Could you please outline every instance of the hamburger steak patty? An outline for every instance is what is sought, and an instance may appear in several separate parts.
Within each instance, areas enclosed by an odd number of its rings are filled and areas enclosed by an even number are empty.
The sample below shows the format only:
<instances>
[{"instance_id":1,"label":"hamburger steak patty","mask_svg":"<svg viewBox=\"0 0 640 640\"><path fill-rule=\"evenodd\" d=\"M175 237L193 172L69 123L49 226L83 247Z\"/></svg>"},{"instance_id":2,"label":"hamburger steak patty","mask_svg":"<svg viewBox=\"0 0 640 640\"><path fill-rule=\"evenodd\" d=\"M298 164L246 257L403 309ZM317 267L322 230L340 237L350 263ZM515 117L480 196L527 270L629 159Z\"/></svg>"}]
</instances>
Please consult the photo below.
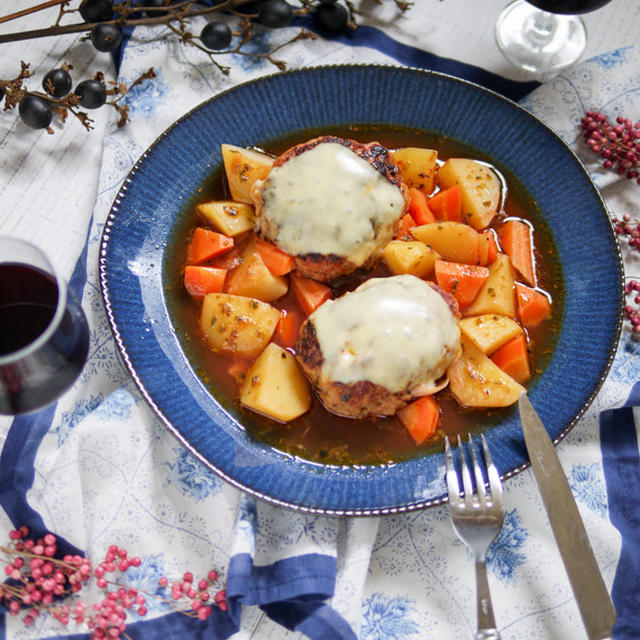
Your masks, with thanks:
<instances>
[{"instance_id":1,"label":"hamburger steak patty","mask_svg":"<svg viewBox=\"0 0 640 640\"><path fill-rule=\"evenodd\" d=\"M449 365L456 360L460 352L460 335L457 322L458 306L453 298L436 287L413 276L395 276L387 278L374 278L334 301L327 301L303 323L295 346L296 358L326 409L338 415L361 419L392 415L415 398L433 393L440 388L439 382Z\"/></svg>"},{"instance_id":2,"label":"hamburger steak patty","mask_svg":"<svg viewBox=\"0 0 640 640\"><path fill-rule=\"evenodd\" d=\"M325 282L347 275L361 268L370 268L376 263L385 245L393 238L401 217L408 209L408 188L401 182L399 169L391 160L390 152L378 142L365 144L335 136L322 136L292 147L277 158L265 180L256 183L252 194L256 207L256 229L259 235L293 256L300 274Z\"/></svg>"},{"instance_id":3,"label":"hamburger steak patty","mask_svg":"<svg viewBox=\"0 0 640 640\"><path fill-rule=\"evenodd\" d=\"M367 381L360 381L353 383L343 383L330 380L323 380L321 374L321 367L324 360L313 324L307 320L301 328L299 339L296 345L296 357L303 371L311 383L324 407L333 414L361 419L392 415L398 410L409 402L414 397L406 390L394 394L383 386Z\"/></svg>"}]
</instances>

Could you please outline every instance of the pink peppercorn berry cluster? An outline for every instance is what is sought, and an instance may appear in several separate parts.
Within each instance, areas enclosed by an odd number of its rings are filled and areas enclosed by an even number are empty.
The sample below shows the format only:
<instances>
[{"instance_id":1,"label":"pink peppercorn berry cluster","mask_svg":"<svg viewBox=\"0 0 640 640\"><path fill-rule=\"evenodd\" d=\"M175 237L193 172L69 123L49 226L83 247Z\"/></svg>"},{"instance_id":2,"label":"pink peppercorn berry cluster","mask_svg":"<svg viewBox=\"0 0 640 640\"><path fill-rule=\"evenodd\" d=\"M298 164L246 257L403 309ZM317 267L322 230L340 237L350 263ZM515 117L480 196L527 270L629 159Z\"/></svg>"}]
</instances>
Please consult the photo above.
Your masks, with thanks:
<instances>
[{"instance_id":1,"label":"pink peppercorn berry cluster","mask_svg":"<svg viewBox=\"0 0 640 640\"><path fill-rule=\"evenodd\" d=\"M625 294L628 298L631 296L635 305L630 304L626 304L624 308L625 317L629 320L632 326L633 334L640 335L640 281L631 278L625 285Z\"/></svg>"},{"instance_id":2,"label":"pink peppercorn berry cluster","mask_svg":"<svg viewBox=\"0 0 640 640\"><path fill-rule=\"evenodd\" d=\"M219 576L217 571L212 570L207 573L206 579L201 579L196 582L191 572L185 572L181 581L174 581L170 586L172 600L176 603L186 600L190 609L182 612L205 621L213 613L213 605L225 611L229 608L226 599L226 590L218 589L211 599L211 587L217 585ZM169 588L169 580L165 577L161 577L158 582L159 586L163 588Z\"/></svg>"},{"instance_id":3,"label":"pink peppercorn berry cluster","mask_svg":"<svg viewBox=\"0 0 640 640\"><path fill-rule=\"evenodd\" d=\"M604 158L603 167L607 169L611 169L631 180L636 180L640 185L640 173L638 169L640 165L640 121L633 123L631 119L617 116L615 126L608 122L607 116L597 111L587 111L580 121L586 143L590 149Z\"/></svg>"},{"instance_id":4,"label":"pink peppercorn berry cluster","mask_svg":"<svg viewBox=\"0 0 640 640\"><path fill-rule=\"evenodd\" d=\"M631 324L634 334L640 335L640 281L633 279L629 279L625 285L624 291L626 298L631 298L632 303L627 303L624 308L624 314ZM621 220L614 217L612 220L614 226L614 230L618 238L627 238L630 249L640 251L640 223L636 220L632 220L630 214L624 214Z\"/></svg>"},{"instance_id":5,"label":"pink peppercorn berry cluster","mask_svg":"<svg viewBox=\"0 0 640 640\"><path fill-rule=\"evenodd\" d=\"M88 627L92 640L116 640L125 636L127 615L134 612L143 617L147 612L147 599L141 590L119 584L116 579L118 573L122 574L132 567L140 566L141 558L129 557L127 551L115 545L108 547L104 560L93 568L89 560L79 555L56 556L58 550L56 536L49 533L35 540L31 539L28 527L23 526L9 533L9 545L0 547L0 557L6 562L4 572L8 579L0 585L0 603L5 604L10 614L16 616L25 613L23 619L24 625L31 626L39 615L49 614L66 627L71 622ZM187 605L187 609L178 609L180 613L205 620L212 614L214 605L224 611L228 609L225 590L217 588L219 573L213 570L196 583L192 573L188 572L178 581L171 585L171 600L164 600L175 605ZM76 594L93 578L105 596L102 600L90 606ZM167 587L170 583L165 576L159 579L160 587ZM75 594L76 598L70 602L64 599Z\"/></svg>"},{"instance_id":6,"label":"pink peppercorn berry cluster","mask_svg":"<svg viewBox=\"0 0 640 640\"><path fill-rule=\"evenodd\" d=\"M9 533L10 545L0 549L6 560L5 573L10 580L0 585L0 601L6 605L10 614L16 616L26 610L23 620L25 625L32 626L39 614L48 613L64 626L70 623L85 624L91 631L91 639L120 639L126 628L127 610L135 611L140 615L146 614L145 597L135 589L119 586L115 591L108 591L105 575L117 571L123 572L132 566L140 566L140 558L129 558L126 551L113 545L109 549L104 560L93 570L89 560L79 555L66 555L61 558L56 557L57 547L56 535L49 533L35 540L29 538L29 527L23 526ZM65 598L80 591L93 577L97 578L97 583L105 595L104 599L90 607L84 600L78 599L70 604L65 602Z\"/></svg>"}]
</instances>

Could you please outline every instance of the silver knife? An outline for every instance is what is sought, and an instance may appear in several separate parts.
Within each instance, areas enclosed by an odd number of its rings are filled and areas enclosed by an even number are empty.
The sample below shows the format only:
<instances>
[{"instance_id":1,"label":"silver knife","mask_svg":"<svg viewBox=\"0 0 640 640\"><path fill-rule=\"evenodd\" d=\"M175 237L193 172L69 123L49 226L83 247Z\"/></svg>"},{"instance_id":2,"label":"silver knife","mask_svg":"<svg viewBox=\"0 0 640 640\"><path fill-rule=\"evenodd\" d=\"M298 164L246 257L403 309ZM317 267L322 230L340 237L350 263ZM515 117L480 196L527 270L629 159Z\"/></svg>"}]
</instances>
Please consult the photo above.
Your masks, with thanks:
<instances>
[{"instance_id":1,"label":"silver knife","mask_svg":"<svg viewBox=\"0 0 640 640\"><path fill-rule=\"evenodd\" d=\"M595 559L585 528L553 444L548 434L525 392L519 397L519 409L523 432L531 464L556 542L560 552L589 640L603 640L610 639L616 616L614 607Z\"/></svg>"}]
</instances>

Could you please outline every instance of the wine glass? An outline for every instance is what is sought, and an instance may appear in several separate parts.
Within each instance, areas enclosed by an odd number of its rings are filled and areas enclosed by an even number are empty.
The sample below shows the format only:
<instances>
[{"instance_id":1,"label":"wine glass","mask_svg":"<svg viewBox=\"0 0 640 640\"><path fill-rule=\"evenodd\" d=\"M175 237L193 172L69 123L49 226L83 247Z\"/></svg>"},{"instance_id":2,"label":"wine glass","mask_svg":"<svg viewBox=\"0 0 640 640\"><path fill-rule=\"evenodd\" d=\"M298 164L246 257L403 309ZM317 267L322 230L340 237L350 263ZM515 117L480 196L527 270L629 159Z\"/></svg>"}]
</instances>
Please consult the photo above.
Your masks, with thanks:
<instances>
[{"instance_id":1,"label":"wine glass","mask_svg":"<svg viewBox=\"0 0 640 640\"><path fill-rule=\"evenodd\" d=\"M585 50L587 39L586 29L583 21L577 14L587 13L602 7L612 0L515 0L504 9L499 16L495 28L495 35L498 46L507 59L516 66L532 73L537 77L542 79L572 65L579 59Z\"/></svg>"},{"instance_id":2,"label":"wine glass","mask_svg":"<svg viewBox=\"0 0 640 640\"><path fill-rule=\"evenodd\" d=\"M46 255L31 243L11 237L0 236L0 415L15 415L30 412L50 404L72 385L82 369L87 356L89 341L88 325L82 309Z\"/></svg>"}]
</instances>

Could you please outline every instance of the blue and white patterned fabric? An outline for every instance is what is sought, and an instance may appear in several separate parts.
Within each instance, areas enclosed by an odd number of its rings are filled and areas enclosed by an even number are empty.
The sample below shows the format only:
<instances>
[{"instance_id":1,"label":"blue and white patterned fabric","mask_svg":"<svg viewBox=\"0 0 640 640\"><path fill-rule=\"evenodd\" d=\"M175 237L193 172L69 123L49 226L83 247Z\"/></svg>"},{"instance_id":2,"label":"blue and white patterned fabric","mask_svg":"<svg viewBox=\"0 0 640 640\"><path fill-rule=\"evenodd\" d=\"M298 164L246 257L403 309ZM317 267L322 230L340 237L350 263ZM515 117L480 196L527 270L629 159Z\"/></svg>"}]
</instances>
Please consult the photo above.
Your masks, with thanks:
<instances>
[{"instance_id":1,"label":"blue and white patterned fabric","mask_svg":"<svg viewBox=\"0 0 640 640\"><path fill-rule=\"evenodd\" d=\"M298 514L256 501L221 481L181 447L143 400L120 359L103 310L97 274L99 243L105 218L124 178L148 145L179 116L212 95L239 82L274 71L269 62L233 55L230 76L223 76L202 52L165 37L163 28L138 27L122 52L118 78L128 83L152 66L158 78L137 87L126 97L132 124L119 130L113 121L100 121L95 136L104 135L98 181L90 218L77 222L86 238L77 255L69 285L82 301L91 327L91 353L78 383L55 405L35 414L0 422L5 438L0 458L0 535L4 540L11 527L27 524L34 532L53 531L67 548L100 560L111 543L143 558L140 566L126 573L127 583L156 594L161 574L177 580L187 569L200 578L211 568L222 572L230 606L204 622L173 612L164 602L150 598L148 616L129 621L127 632L131 638L283 639L308 637L317 640L396 640L472 638L475 628L475 584L469 550L454 536L446 505L403 515L364 519L344 519ZM640 345L625 327L611 372L590 409L557 448L619 615L613 638L627 640L640 638L640 466L634 405L640 404ZM557 131L577 151L600 187L612 215L640 215L638 186L602 169L583 143L575 125L586 109L601 109L612 115L640 115L640 48L628 48L592 59L544 84L514 82L475 67L438 57L395 38L375 23L344 37L297 42L280 53L293 66L351 62L379 62L432 68L468 78L518 100ZM504 640L586 637L531 471L525 471L505 483L506 523L488 556L489 578L499 626ZM30 630L16 618L0 614L0 639L29 640L82 632L39 617ZM292 36L293 28L266 32L257 40L256 51L265 51ZM630 275L638 265L630 254L624 258Z\"/></svg>"}]
</instances>

